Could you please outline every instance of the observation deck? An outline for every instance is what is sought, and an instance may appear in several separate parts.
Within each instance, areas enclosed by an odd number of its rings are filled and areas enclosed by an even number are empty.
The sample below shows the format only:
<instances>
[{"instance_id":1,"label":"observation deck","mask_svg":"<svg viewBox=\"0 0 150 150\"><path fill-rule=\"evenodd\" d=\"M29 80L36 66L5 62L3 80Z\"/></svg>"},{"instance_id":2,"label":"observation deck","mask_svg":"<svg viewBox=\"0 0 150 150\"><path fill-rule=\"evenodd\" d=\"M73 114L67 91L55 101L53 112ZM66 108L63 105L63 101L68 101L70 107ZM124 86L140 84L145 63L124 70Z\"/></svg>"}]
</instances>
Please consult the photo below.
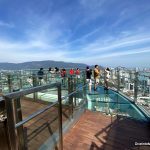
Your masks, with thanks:
<instances>
[{"instance_id":1,"label":"observation deck","mask_svg":"<svg viewBox=\"0 0 150 150\"><path fill-rule=\"evenodd\" d=\"M86 82L84 70L81 72L80 79L74 76L62 78L57 74L45 74L42 82L31 70L29 71L19 72L16 74L1 73L1 91L0 108L1 119L0 126L1 127L0 134L0 149L5 150L48 150L52 149L77 150L134 150L150 150L150 145L147 144L150 143L150 124L149 101L147 100L145 105L139 101L138 96L142 94L148 96L148 84L145 84L145 92L143 91L140 78L139 74L136 72L131 72L129 78L120 70L115 72L111 71L111 77L109 83L109 90L104 90L104 74L101 73L100 84L95 92L92 85L92 90L89 94L88 85ZM129 70L126 70L126 74L128 74ZM140 143L145 143L145 145L140 145ZM28 79L32 79L30 83ZM132 87L128 87L130 83Z\"/></svg>"}]
</instances>

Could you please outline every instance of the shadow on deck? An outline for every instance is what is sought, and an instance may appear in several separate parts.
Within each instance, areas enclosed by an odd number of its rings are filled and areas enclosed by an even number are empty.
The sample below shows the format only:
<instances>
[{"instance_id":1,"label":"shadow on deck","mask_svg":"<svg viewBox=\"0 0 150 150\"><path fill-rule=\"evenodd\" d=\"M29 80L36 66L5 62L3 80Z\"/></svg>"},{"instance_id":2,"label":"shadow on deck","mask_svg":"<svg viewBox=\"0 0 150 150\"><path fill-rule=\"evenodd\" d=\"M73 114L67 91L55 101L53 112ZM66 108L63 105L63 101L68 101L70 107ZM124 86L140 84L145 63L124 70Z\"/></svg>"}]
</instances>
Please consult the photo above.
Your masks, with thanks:
<instances>
[{"instance_id":1,"label":"shadow on deck","mask_svg":"<svg viewBox=\"0 0 150 150\"><path fill-rule=\"evenodd\" d=\"M49 139L52 138L53 141L51 142L56 143L57 143L56 139L51 137L55 134L54 133L58 130L58 109L56 105L45 112L34 118L28 122L23 125L24 132L24 136L26 149L31 150L35 150L40 149L43 144ZM41 109L46 107L46 106L51 103L38 100L35 101L35 100L27 98L22 98L21 101L21 105L22 115L23 119L24 119L35 112ZM8 138L7 127L7 120L4 122L0 122L0 150L10 150L9 142ZM70 108L67 106L63 106L62 113L62 121L64 122L70 118ZM4 108L5 108L4 103L0 103L0 108ZM57 144L56 145L55 150L57 150L58 149ZM1 112L2 110L0 109L0 110Z\"/></svg>"},{"instance_id":2,"label":"shadow on deck","mask_svg":"<svg viewBox=\"0 0 150 150\"><path fill-rule=\"evenodd\" d=\"M125 118L119 118L104 115L98 112L96 112L86 111L75 125L76 126L72 127L64 137L64 150L72 150L70 149L77 150L150 150L150 145L148 146L139 146L135 145L135 142L139 143L144 142L150 142L150 132L148 124L140 122Z\"/></svg>"},{"instance_id":3,"label":"shadow on deck","mask_svg":"<svg viewBox=\"0 0 150 150\"><path fill-rule=\"evenodd\" d=\"M58 111L57 106L55 106L53 107L42 114L36 117L28 122L24 125L25 136L26 142L25 141L28 150L36 150L40 148L44 142L46 142L58 129ZM26 99L22 99L21 102L23 118L27 118L26 117L42 108L44 108L48 103L40 101L35 101ZM62 116L63 122L67 120L68 119L70 114L69 109L68 107L64 107L62 111ZM55 147L55 150L59 149L56 147ZM56 143L56 141L53 142ZM55 140L54 137L53 139Z\"/></svg>"}]
</instances>

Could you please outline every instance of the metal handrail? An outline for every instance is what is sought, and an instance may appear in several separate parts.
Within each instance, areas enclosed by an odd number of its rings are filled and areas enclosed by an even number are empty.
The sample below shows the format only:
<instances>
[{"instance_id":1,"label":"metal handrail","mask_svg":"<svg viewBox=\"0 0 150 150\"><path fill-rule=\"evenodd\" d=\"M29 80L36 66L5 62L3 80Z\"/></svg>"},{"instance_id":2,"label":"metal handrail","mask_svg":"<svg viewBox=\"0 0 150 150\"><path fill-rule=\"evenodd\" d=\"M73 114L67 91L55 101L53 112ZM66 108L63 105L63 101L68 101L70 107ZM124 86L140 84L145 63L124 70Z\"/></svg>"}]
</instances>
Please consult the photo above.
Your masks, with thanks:
<instances>
[{"instance_id":1,"label":"metal handrail","mask_svg":"<svg viewBox=\"0 0 150 150\"><path fill-rule=\"evenodd\" d=\"M55 87L61 84L62 83L56 82L58 83L54 83L42 86L33 87L29 89L26 89L22 91L19 91L11 93L4 95L5 98L14 99L14 98L18 98L22 96L37 92L42 90L46 90L46 89Z\"/></svg>"},{"instance_id":2,"label":"metal handrail","mask_svg":"<svg viewBox=\"0 0 150 150\"><path fill-rule=\"evenodd\" d=\"M28 117L24 119L24 120L20 122L15 125L15 128L17 128L22 125L26 123L37 116L49 109L54 106L58 103L58 101L54 103L50 105L49 105L46 107L42 109L41 109L38 111L34 113ZM71 93L66 95L67 96L62 97L61 100L63 100L67 98L68 97L69 97L74 94L78 92L79 90L80 92L80 88L82 88L86 86L87 84L79 88Z\"/></svg>"},{"instance_id":3,"label":"metal handrail","mask_svg":"<svg viewBox=\"0 0 150 150\"><path fill-rule=\"evenodd\" d=\"M38 111L34 113L28 117L24 119L24 120L20 122L15 125L15 128L17 128L26 123L37 116L46 111L57 104L58 102L58 101L54 103L50 105L49 105L46 107L42 109L41 109Z\"/></svg>"},{"instance_id":4,"label":"metal handrail","mask_svg":"<svg viewBox=\"0 0 150 150\"><path fill-rule=\"evenodd\" d=\"M12 149L12 150L16 150L17 146L17 143L15 130L16 128L21 139L17 142L19 142L19 147L22 146L24 147L23 136L21 129L22 131L23 129L23 124L27 123L29 121L34 118L43 113L49 109L57 104L59 104L58 112L59 122L59 133L60 139L59 143L60 147L61 150L63 149L62 129L62 116L61 118L62 112L62 105L61 101L72 95L77 92L82 88L86 86L86 84L82 85L84 86L79 87L74 91L63 97L61 97L61 83L59 82L55 83L42 86L39 86L28 89L21 91L19 91L7 94L3 96L5 98L6 102L6 107L10 109L7 109L7 113L10 114L7 116L8 120L8 127L9 137L11 140L10 144ZM25 95L26 95L40 91L45 90L49 88L54 88L52 87L57 87L58 89L58 101L39 110L33 113L23 120L22 119L17 123L15 123L15 119L13 114L12 113L14 110L12 103L13 99L17 99L16 100ZM20 101L18 101L17 107L20 109Z\"/></svg>"},{"instance_id":5,"label":"metal handrail","mask_svg":"<svg viewBox=\"0 0 150 150\"><path fill-rule=\"evenodd\" d=\"M58 114L60 125L59 123L60 140L59 144L61 148L59 149L62 149L62 142L63 144L62 137L62 119L60 114L62 113L61 102L61 83L56 83L52 84L43 86L40 86L32 88L22 91L20 91L4 95L5 100L6 100L5 102L7 110L7 116L8 130L10 142L10 145L12 150L16 150L17 148L17 144L22 150L25 145L24 146L23 133L23 126L20 126L35 117L43 112L44 112L48 109L52 107L53 106L48 106L42 110L38 111L31 115L29 117L22 121L22 117L17 118L21 121L16 124L15 122L15 118L13 112L14 112L14 108L12 103L13 99L18 99L22 96L33 93L43 90L45 90L49 88L56 87L58 88L58 95L59 109L58 107L59 116ZM18 133L20 137L19 141L17 142L15 129L17 129ZM20 101L18 101L16 107L19 107L20 107ZM20 113L19 111L20 115L21 115L21 112ZM20 142L19 143L19 144L16 143ZM21 111L21 109L19 108L20 110Z\"/></svg>"},{"instance_id":6,"label":"metal handrail","mask_svg":"<svg viewBox=\"0 0 150 150\"><path fill-rule=\"evenodd\" d=\"M148 77L150 77L150 74L149 76L147 75L143 75L139 74L139 76Z\"/></svg>"}]
</instances>

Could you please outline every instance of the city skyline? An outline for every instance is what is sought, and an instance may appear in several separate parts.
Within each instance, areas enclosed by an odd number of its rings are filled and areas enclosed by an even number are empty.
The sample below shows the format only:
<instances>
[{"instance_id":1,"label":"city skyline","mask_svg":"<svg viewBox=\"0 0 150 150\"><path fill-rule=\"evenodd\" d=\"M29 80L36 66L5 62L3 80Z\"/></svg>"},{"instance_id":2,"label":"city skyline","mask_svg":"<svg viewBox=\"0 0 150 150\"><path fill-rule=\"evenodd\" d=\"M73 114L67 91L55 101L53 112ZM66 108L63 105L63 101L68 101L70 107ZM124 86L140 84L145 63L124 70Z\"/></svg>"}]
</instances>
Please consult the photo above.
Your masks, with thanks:
<instances>
[{"instance_id":1,"label":"city skyline","mask_svg":"<svg viewBox=\"0 0 150 150\"><path fill-rule=\"evenodd\" d=\"M112 0L108 2L107 0L77 0L73 1L65 0L55 0L50 1L46 0L41 1L39 0L25 1L13 0L15 1L5 0L0 0L0 62L7 62L16 63L32 61L52 60L79 63L83 63L91 65L97 64L105 66L145 67L149 67L150 63L149 59L150 55L150 33L149 29L150 23L150 0L128 0L124 1L120 0Z\"/></svg>"}]
</instances>

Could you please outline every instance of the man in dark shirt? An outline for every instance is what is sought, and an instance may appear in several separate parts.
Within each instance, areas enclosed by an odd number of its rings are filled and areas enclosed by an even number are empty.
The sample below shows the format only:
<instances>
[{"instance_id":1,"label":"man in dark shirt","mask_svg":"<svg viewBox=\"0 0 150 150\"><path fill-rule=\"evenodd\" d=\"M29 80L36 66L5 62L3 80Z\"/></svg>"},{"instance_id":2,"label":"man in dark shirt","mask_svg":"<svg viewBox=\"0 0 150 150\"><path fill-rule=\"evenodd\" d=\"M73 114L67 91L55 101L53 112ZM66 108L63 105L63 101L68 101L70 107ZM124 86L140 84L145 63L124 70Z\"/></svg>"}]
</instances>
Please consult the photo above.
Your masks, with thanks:
<instances>
[{"instance_id":1,"label":"man in dark shirt","mask_svg":"<svg viewBox=\"0 0 150 150\"><path fill-rule=\"evenodd\" d=\"M89 85L89 92L91 93L92 79L91 81L92 70L88 68L90 67L87 66L86 71L86 80Z\"/></svg>"},{"instance_id":2,"label":"man in dark shirt","mask_svg":"<svg viewBox=\"0 0 150 150\"><path fill-rule=\"evenodd\" d=\"M40 79L40 86L41 84L41 80L43 79L44 71L43 73L43 68L40 68L40 69L37 74L38 76L39 81Z\"/></svg>"}]
</instances>

